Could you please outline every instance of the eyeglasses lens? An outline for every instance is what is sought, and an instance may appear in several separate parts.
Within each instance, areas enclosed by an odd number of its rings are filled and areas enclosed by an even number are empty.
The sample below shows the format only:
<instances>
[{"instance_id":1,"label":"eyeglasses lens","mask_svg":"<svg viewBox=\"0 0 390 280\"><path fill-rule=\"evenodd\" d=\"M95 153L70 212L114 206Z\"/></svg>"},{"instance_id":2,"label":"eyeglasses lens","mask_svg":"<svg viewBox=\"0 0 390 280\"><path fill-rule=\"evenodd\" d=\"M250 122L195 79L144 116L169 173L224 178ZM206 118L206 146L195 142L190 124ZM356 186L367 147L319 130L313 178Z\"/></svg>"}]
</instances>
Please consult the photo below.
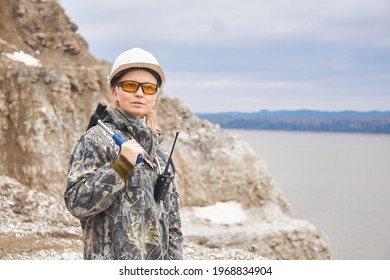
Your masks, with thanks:
<instances>
[{"instance_id":1,"label":"eyeglasses lens","mask_svg":"<svg viewBox=\"0 0 390 280\"><path fill-rule=\"evenodd\" d=\"M143 91L146 94L155 94L157 91L157 87L153 84L144 84L142 85Z\"/></svg>"}]
</instances>

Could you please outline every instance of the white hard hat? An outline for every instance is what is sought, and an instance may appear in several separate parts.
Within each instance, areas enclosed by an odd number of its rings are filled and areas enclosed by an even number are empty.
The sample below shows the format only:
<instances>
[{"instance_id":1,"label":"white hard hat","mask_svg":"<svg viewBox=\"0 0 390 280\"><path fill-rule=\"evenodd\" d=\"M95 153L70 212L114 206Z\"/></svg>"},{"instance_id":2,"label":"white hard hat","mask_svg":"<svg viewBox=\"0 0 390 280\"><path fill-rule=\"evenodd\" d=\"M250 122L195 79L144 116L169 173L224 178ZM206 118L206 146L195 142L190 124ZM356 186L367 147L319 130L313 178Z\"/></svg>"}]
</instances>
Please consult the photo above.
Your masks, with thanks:
<instances>
[{"instance_id":1,"label":"white hard hat","mask_svg":"<svg viewBox=\"0 0 390 280\"><path fill-rule=\"evenodd\" d=\"M107 78L108 85L110 88L112 79L120 72L126 69L131 68L140 68L151 69L159 75L160 79L160 88L165 84L165 77L164 72L162 68L159 64L156 58L150 53L140 48L132 48L120 54L116 59L112 67L110 75Z\"/></svg>"}]
</instances>

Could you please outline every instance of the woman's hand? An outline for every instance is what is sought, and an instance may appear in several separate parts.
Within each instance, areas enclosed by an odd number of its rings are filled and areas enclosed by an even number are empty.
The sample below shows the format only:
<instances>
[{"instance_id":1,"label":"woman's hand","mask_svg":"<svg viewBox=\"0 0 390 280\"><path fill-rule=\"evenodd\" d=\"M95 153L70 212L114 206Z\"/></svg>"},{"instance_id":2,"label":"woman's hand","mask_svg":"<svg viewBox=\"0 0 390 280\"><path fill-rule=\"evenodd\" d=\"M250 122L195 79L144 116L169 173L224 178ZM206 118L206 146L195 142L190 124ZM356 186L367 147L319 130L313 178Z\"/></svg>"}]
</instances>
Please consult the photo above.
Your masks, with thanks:
<instances>
[{"instance_id":1,"label":"woman's hand","mask_svg":"<svg viewBox=\"0 0 390 280\"><path fill-rule=\"evenodd\" d=\"M138 155L140 155L144 156L144 151L140 144L138 143L133 139L128 141L127 141L121 145L121 149L120 154L121 154L126 157L129 162L135 166Z\"/></svg>"}]
</instances>

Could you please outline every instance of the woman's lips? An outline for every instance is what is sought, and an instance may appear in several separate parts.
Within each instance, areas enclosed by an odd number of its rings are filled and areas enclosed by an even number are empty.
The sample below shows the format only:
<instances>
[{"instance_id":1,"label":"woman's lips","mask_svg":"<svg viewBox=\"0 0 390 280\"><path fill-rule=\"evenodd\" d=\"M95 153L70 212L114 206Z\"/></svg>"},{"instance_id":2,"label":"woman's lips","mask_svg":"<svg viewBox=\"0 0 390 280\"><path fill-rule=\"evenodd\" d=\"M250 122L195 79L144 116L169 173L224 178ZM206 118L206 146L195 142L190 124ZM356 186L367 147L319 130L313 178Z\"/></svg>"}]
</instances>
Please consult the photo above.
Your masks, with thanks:
<instances>
[{"instance_id":1,"label":"woman's lips","mask_svg":"<svg viewBox=\"0 0 390 280\"><path fill-rule=\"evenodd\" d=\"M133 102L131 102L132 105L139 106L143 106L144 104L144 103L137 101Z\"/></svg>"}]
</instances>

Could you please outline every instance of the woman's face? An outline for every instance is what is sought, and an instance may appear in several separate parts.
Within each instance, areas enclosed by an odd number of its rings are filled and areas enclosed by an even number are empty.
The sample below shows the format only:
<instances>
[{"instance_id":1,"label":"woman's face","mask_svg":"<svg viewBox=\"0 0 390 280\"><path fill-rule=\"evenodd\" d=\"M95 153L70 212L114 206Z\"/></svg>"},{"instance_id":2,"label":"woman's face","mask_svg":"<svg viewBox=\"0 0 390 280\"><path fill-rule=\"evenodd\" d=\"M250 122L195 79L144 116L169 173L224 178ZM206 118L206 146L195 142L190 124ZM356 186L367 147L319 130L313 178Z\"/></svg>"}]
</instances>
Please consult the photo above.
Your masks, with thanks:
<instances>
[{"instance_id":1,"label":"woman's face","mask_svg":"<svg viewBox=\"0 0 390 280\"><path fill-rule=\"evenodd\" d=\"M157 98L158 92L153 95L148 95L144 93L141 86L133 93L124 91L120 86L111 88L115 103L119 102L119 107L131 115L135 117L141 117L151 112L155 104ZM141 83L151 83L157 86L157 81L155 77L150 73L146 71L142 70L131 70L124 75L120 78L119 82L126 81L133 81Z\"/></svg>"}]
</instances>

